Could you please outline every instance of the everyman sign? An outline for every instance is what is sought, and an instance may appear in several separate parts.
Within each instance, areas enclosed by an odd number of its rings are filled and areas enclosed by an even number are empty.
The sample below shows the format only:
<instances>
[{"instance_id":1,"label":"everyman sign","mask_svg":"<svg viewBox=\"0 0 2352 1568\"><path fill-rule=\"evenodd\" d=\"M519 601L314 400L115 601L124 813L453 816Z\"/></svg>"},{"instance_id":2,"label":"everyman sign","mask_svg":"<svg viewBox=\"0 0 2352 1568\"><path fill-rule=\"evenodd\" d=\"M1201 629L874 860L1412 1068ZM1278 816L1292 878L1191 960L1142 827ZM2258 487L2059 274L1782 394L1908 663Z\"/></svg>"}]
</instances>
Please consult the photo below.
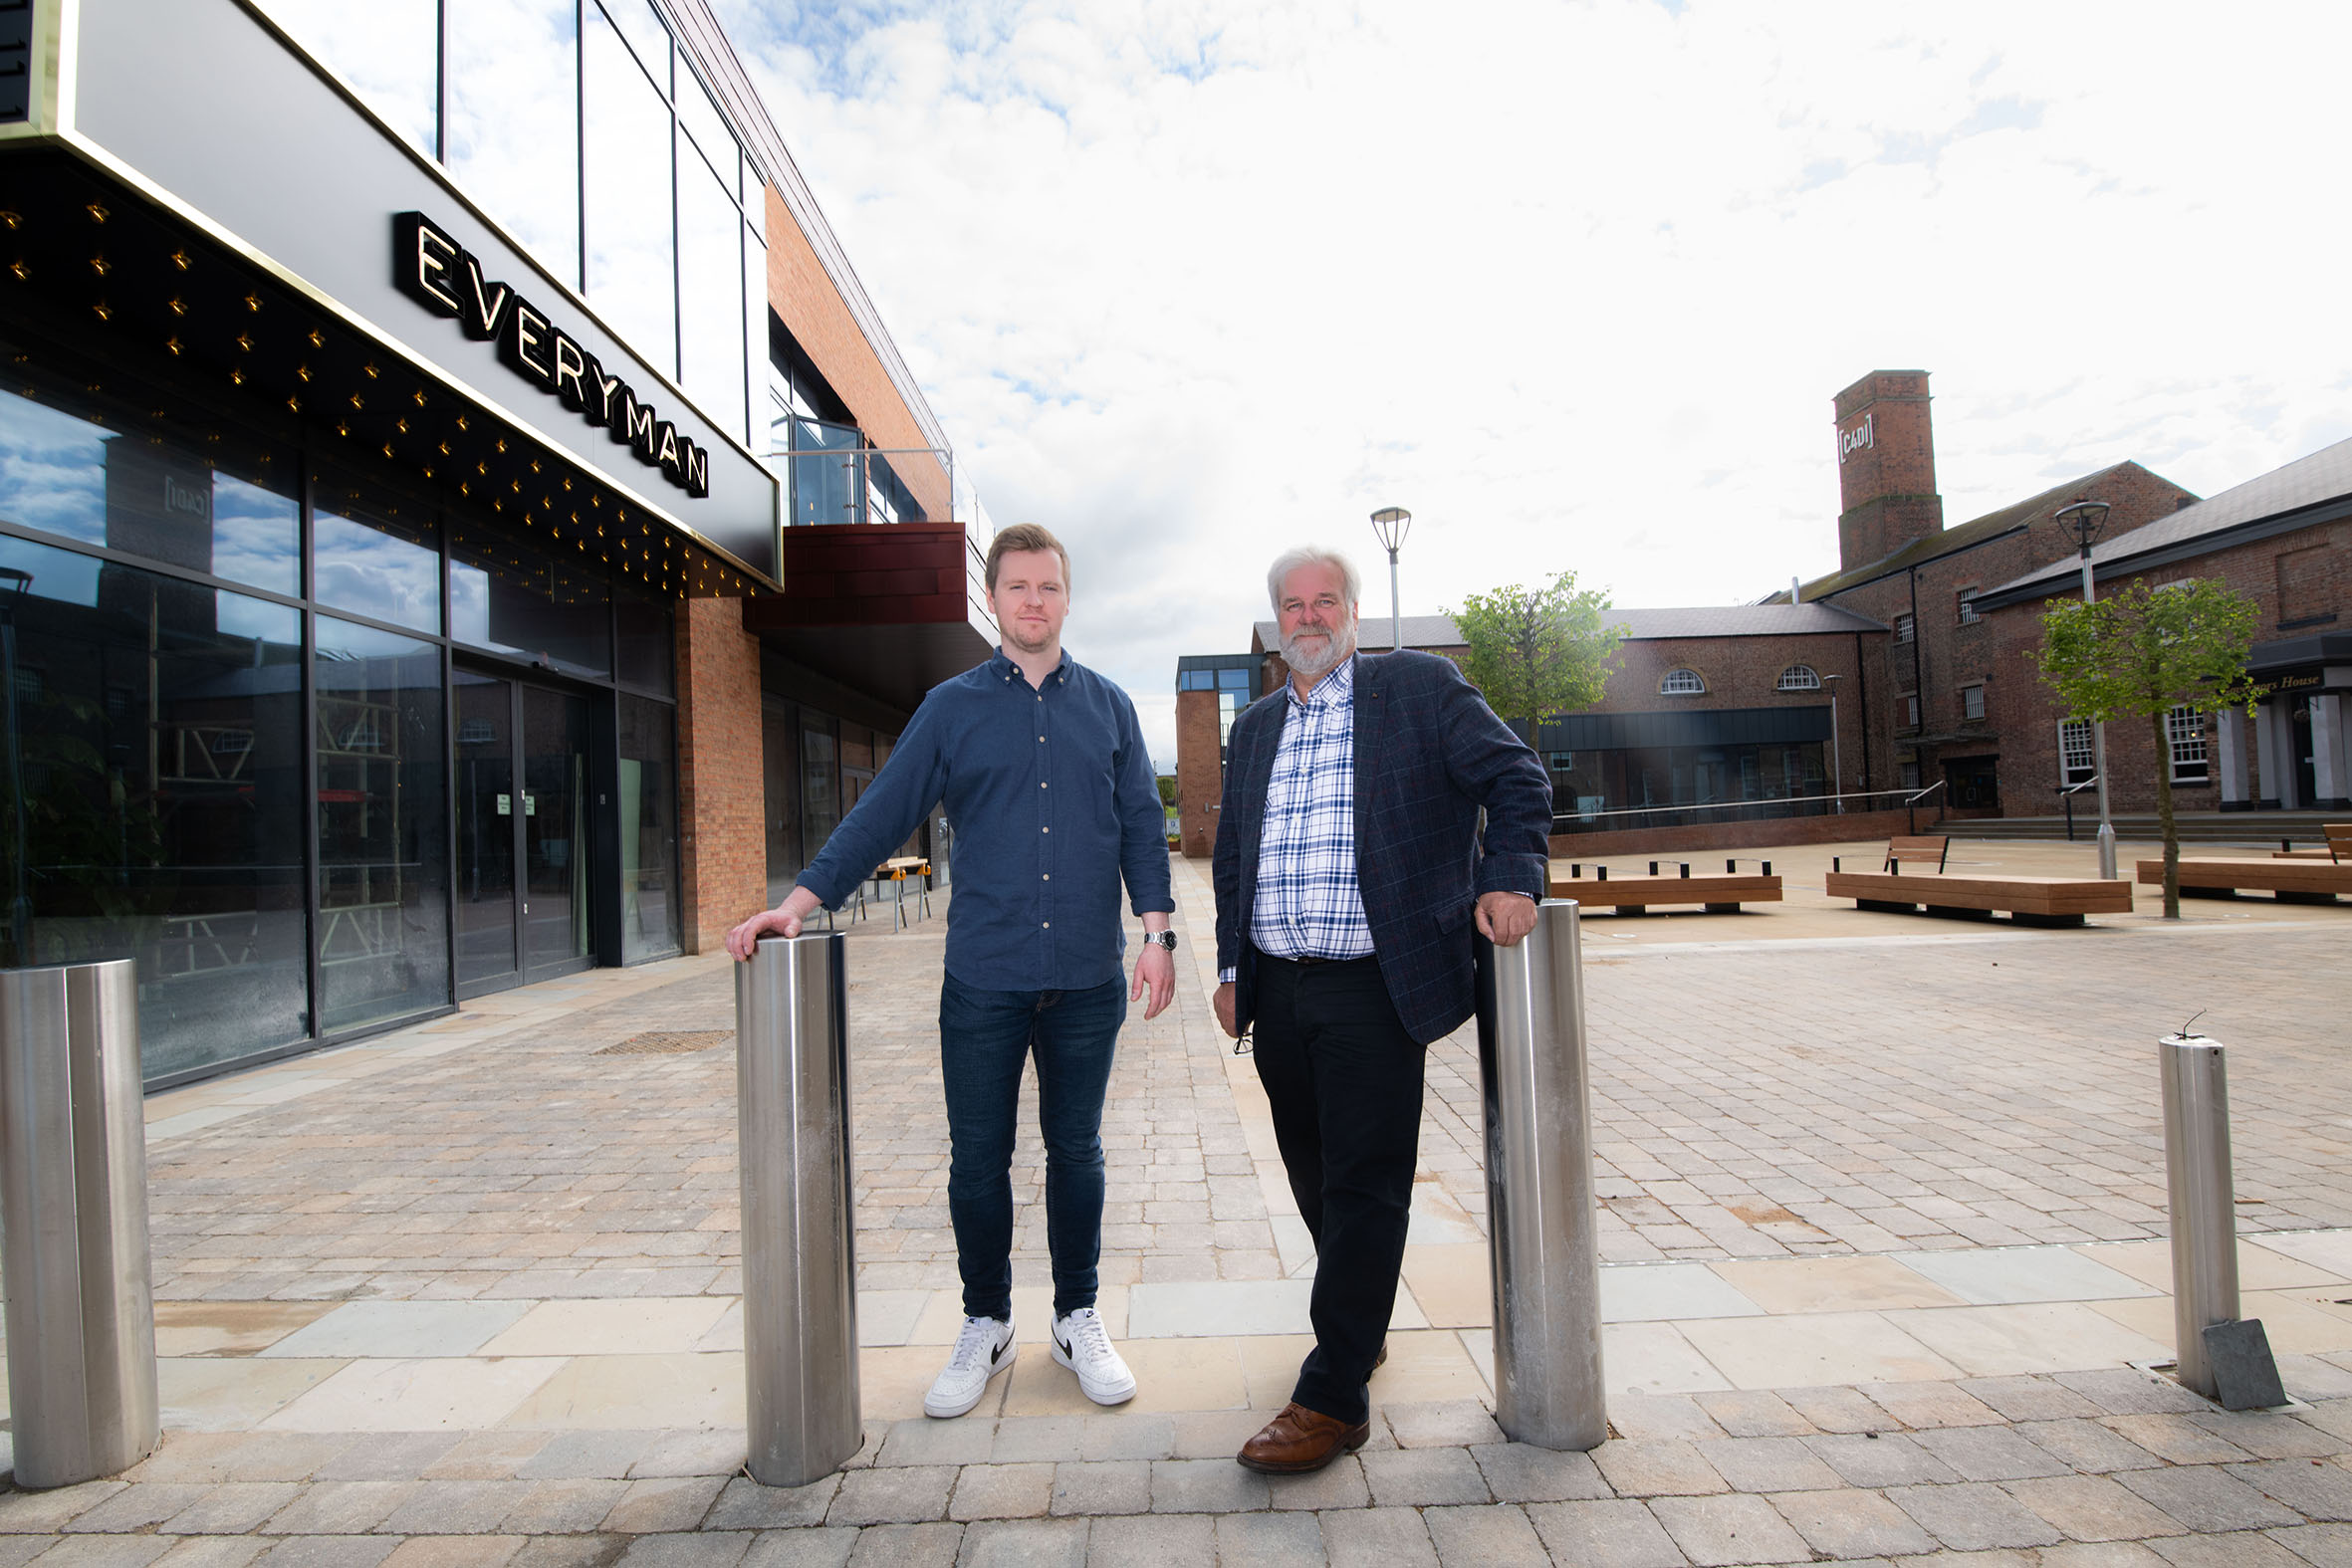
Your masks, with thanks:
<instances>
[{"instance_id":1,"label":"everyman sign","mask_svg":"<svg viewBox=\"0 0 2352 1568\"><path fill-rule=\"evenodd\" d=\"M470 338L497 342L497 354L508 366L600 429L693 498L708 496L708 452L683 437L620 377L606 373L595 358L507 284L487 279L479 260L419 212L395 215L395 282L401 290L434 314L457 320Z\"/></svg>"}]
</instances>

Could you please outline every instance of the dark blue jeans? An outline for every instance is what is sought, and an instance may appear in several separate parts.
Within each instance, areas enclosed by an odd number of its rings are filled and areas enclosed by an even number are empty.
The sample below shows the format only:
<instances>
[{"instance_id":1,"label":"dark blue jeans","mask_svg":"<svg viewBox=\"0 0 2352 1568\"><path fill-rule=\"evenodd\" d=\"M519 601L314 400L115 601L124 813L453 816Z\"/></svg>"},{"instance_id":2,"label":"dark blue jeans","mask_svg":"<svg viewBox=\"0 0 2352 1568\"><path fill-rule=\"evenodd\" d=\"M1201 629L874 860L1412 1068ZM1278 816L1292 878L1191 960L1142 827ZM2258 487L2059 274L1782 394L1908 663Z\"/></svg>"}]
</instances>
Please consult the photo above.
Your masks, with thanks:
<instances>
[{"instance_id":1,"label":"dark blue jeans","mask_svg":"<svg viewBox=\"0 0 2352 1568\"><path fill-rule=\"evenodd\" d=\"M943 981L940 1005L941 1058L951 1141L948 1202L957 1242L966 1315L1003 1319L1011 1317L1013 1207L1010 1173L1024 1063L1034 1052L1037 1063L1040 1123L1047 1156L1045 1194L1057 1315L1094 1305L1105 1179L1099 1132L1105 1093L1127 1001L1123 979L1082 991L1003 992L970 988L949 975Z\"/></svg>"}]
</instances>

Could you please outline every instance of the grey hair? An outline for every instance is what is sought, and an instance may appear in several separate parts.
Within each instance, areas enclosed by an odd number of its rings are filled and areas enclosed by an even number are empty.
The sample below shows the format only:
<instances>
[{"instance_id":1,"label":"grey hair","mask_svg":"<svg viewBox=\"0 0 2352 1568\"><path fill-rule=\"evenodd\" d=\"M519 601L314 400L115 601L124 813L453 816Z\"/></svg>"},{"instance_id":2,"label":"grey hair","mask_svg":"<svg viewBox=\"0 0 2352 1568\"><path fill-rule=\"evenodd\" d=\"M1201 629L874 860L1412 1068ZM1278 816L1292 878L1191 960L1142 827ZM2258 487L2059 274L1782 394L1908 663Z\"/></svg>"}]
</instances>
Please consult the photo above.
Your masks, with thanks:
<instances>
[{"instance_id":1,"label":"grey hair","mask_svg":"<svg viewBox=\"0 0 2352 1568\"><path fill-rule=\"evenodd\" d=\"M1290 550L1278 558L1269 569L1268 588L1273 607L1280 615L1284 580L1302 565L1321 564L1335 567L1342 576L1344 598L1351 607L1360 600L1360 576L1354 564L1345 555L1325 547L1309 545Z\"/></svg>"}]
</instances>

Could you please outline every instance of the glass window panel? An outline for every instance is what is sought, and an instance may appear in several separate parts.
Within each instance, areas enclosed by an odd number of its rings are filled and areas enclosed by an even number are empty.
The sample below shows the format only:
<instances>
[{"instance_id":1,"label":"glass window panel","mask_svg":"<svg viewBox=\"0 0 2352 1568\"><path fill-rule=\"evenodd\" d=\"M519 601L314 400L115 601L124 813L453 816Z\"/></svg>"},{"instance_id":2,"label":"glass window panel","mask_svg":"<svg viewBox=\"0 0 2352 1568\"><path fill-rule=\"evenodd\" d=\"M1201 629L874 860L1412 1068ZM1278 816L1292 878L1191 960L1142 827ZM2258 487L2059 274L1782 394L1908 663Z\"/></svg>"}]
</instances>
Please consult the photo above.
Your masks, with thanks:
<instances>
[{"instance_id":1,"label":"glass window panel","mask_svg":"<svg viewBox=\"0 0 2352 1568\"><path fill-rule=\"evenodd\" d=\"M579 287L579 151L576 0L501 0L495 4L451 4L448 8L449 118L445 161L451 172L485 203L492 218L533 250L542 265L568 284Z\"/></svg>"},{"instance_id":2,"label":"glass window panel","mask_svg":"<svg viewBox=\"0 0 2352 1568\"><path fill-rule=\"evenodd\" d=\"M458 640L536 659L544 657L561 669L601 677L611 672L609 589L600 562L577 567L540 553L527 544L489 537L470 530L453 535L451 551L451 635Z\"/></svg>"},{"instance_id":3,"label":"glass window panel","mask_svg":"<svg viewBox=\"0 0 2352 1568\"><path fill-rule=\"evenodd\" d=\"M623 963L633 963L681 952L677 867L677 830L673 709L665 704L623 693L618 696L618 818L620 839Z\"/></svg>"},{"instance_id":4,"label":"glass window panel","mask_svg":"<svg viewBox=\"0 0 2352 1568\"><path fill-rule=\"evenodd\" d=\"M676 370L675 279L673 271L672 130L669 110L608 24L593 20L585 39L587 91L586 176L588 298L634 351L667 375ZM658 396L653 388L639 388L642 396Z\"/></svg>"},{"instance_id":5,"label":"glass window panel","mask_svg":"<svg viewBox=\"0 0 2352 1568\"><path fill-rule=\"evenodd\" d=\"M684 388L715 424L733 433L747 429L743 267L742 224L735 208L690 142L681 137L679 147L679 201L681 357Z\"/></svg>"},{"instance_id":6,"label":"glass window panel","mask_svg":"<svg viewBox=\"0 0 2352 1568\"><path fill-rule=\"evenodd\" d=\"M126 434L28 397L0 392L0 520L293 595L299 591L299 506L290 494L294 476L266 452L249 454L242 476L155 439Z\"/></svg>"},{"instance_id":7,"label":"glass window panel","mask_svg":"<svg viewBox=\"0 0 2352 1568\"><path fill-rule=\"evenodd\" d=\"M674 648L673 614L670 602L622 589L615 594L618 678L628 684L667 695L674 694L673 670Z\"/></svg>"},{"instance_id":8,"label":"glass window panel","mask_svg":"<svg viewBox=\"0 0 2352 1568\"><path fill-rule=\"evenodd\" d=\"M754 221L746 223L743 233L745 265L743 269L746 408L747 414L746 437L760 451L757 425L771 401L774 374L768 351L767 252L756 208Z\"/></svg>"},{"instance_id":9,"label":"glass window panel","mask_svg":"<svg viewBox=\"0 0 2352 1568\"><path fill-rule=\"evenodd\" d=\"M602 10L625 38L645 72L666 96L671 84L670 39L666 26L647 0L598 0Z\"/></svg>"},{"instance_id":10,"label":"glass window panel","mask_svg":"<svg viewBox=\"0 0 2352 1568\"><path fill-rule=\"evenodd\" d=\"M322 474L314 481L313 547L314 596L322 605L384 620L433 635L441 630L440 564L436 531L425 508L416 504L365 506L362 499L374 491Z\"/></svg>"},{"instance_id":11,"label":"glass window panel","mask_svg":"<svg viewBox=\"0 0 2352 1568\"><path fill-rule=\"evenodd\" d=\"M858 435L856 428L806 419L787 420L788 442L791 449L792 523L799 526L852 524L860 521Z\"/></svg>"},{"instance_id":12,"label":"glass window panel","mask_svg":"<svg viewBox=\"0 0 2352 1568\"><path fill-rule=\"evenodd\" d=\"M803 865L816 858L840 816L835 772L835 746L830 719L820 715L805 715L801 736L802 783L801 805Z\"/></svg>"},{"instance_id":13,"label":"glass window panel","mask_svg":"<svg viewBox=\"0 0 2352 1568\"><path fill-rule=\"evenodd\" d=\"M763 778L766 835L766 871L769 906L774 908L789 893L803 865L799 825L798 713L796 706L774 697L762 697Z\"/></svg>"},{"instance_id":14,"label":"glass window panel","mask_svg":"<svg viewBox=\"0 0 2352 1568\"><path fill-rule=\"evenodd\" d=\"M344 79L371 110L430 156L436 152L434 131L437 91L438 0L372 0L360 6L346 0L261 0L261 8L307 52Z\"/></svg>"},{"instance_id":15,"label":"glass window panel","mask_svg":"<svg viewBox=\"0 0 2352 1568\"><path fill-rule=\"evenodd\" d=\"M317 706L320 1032L332 1032L446 1005L451 1001L447 923L448 902L443 699L440 649L434 645L320 615L314 674Z\"/></svg>"},{"instance_id":16,"label":"glass window panel","mask_svg":"<svg viewBox=\"0 0 2352 1568\"><path fill-rule=\"evenodd\" d=\"M310 1032L303 897L300 615L292 608L28 542L0 537L0 565L30 575L21 593L0 599L7 624L9 747L0 750L7 900L26 899L29 930L0 925L7 965L78 963L128 957L138 962L142 1073L151 1080L300 1040ZM24 838L12 831L22 799Z\"/></svg>"},{"instance_id":17,"label":"glass window panel","mask_svg":"<svg viewBox=\"0 0 2352 1568\"><path fill-rule=\"evenodd\" d=\"M711 166L731 201L741 200L739 145L719 109L698 78L681 60L676 70L674 102L681 124Z\"/></svg>"}]
</instances>

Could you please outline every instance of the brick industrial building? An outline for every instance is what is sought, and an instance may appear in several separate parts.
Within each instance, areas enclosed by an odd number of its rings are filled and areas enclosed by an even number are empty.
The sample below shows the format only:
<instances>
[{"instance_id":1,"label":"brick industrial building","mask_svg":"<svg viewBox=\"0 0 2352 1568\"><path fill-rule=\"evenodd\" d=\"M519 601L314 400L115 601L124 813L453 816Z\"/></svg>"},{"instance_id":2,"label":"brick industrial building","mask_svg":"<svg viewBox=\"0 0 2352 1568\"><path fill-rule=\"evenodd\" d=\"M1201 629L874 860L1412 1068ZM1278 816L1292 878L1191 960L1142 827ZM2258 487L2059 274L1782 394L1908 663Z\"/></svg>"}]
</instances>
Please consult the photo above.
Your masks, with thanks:
<instances>
[{"instance_id":1,"label":"brick industrial building","mask_svg":"<svg viewBox=\"0 0 2352 1568\"><path fill-rule=\"evenodd\" d=\"M2352 607L2352 442L2340 443L2205 501L2133 461L2119 461L1948 529L1937 479L1927 372L1882 369L1836 394L1832 419L1841 490L1838 569L1746 606L1612 611L1627 638L1601 703L1586 713L1547 718L1533 738L1550 766L1562 832L1668 823L1689 825L1818 808L1790 803L1843 789L1858 809L1916 790L1952 816L2049 816L2090 774L2090 728L2058 712L2029 661L2044 600L2078 594L2078 545L2055 514L2086 499L2109 508L2092 562L2100 584L2216 575L2256 600L2263 617L2252 673L2268 688L2256 719L2177 713L2167 720L2166 760L2183 811L2345 806L2352 789L2343 701L2352 693L2352 631L2332 630ZM1213 842L1223 735L1237 709L1286 680L1273 622L1257 623L1249 654L1186 656L1178 671L1179 799L1184 852L1205 855ZM2109 726L2110 797L2121 812L2153 808L2157 744L2151 729ZM1403 617L1405 645L1458 656L1465 651L1448 617ZM1364 628L1367 644L1384 641L1376 619Z\"/></svg>"}]
</instances>

